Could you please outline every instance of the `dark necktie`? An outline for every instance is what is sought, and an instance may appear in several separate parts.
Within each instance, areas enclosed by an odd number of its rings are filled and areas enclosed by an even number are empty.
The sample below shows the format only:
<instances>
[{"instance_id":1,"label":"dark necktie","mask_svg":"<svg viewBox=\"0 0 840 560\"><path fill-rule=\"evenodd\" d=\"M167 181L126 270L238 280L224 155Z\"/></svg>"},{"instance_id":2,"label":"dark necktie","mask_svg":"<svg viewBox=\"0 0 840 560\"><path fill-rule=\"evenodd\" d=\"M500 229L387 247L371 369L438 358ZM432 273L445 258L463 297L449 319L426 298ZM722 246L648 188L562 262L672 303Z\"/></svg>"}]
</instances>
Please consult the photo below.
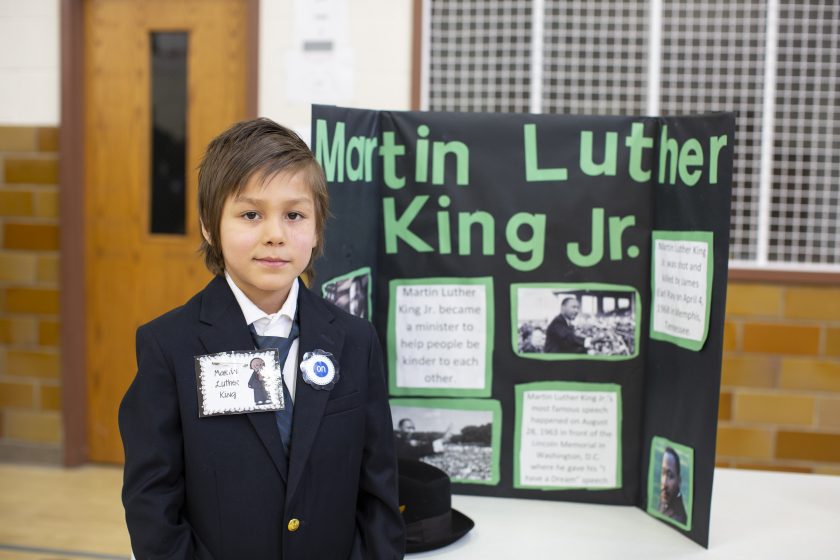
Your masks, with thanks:
<instances>
[{"instance_id":1,"label":"dark necktie","mask_svg":"<svg viewBox=\"0 0 840 560\"><path fill-rule=\"evenodd\" d=\"M293 342L299 335L299 327L295 318L288 338L257 335L253 324L249 325L252 337L257 348L261 350L277 349L279 353L279 359L278 364L281 369L285 363ZM275 411L276 422L287 458L289 453L293 412L293 403L289 392L281 375L281 384L285 405L284 409Z\"/></svg>"}]
</instances>

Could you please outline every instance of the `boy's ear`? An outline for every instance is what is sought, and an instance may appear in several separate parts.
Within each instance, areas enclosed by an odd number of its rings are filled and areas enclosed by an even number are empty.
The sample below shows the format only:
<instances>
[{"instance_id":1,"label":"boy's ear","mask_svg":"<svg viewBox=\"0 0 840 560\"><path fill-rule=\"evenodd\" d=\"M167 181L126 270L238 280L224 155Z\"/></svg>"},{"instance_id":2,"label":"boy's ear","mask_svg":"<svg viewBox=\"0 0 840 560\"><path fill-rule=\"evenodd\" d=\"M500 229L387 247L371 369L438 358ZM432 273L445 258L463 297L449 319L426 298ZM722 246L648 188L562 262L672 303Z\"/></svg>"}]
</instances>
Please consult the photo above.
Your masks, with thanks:
<instances>
[{"instance_id":1,"label":"boy's ear","mask_svg":"<svg viewBox=\"0 0 840 560\"><path fill-rule=\"evenodd\" d=\"M208 244L212 246L210 235L202 221L200 219L201 231L202 235L204 239Z\"/></svg>"}]
</instances>

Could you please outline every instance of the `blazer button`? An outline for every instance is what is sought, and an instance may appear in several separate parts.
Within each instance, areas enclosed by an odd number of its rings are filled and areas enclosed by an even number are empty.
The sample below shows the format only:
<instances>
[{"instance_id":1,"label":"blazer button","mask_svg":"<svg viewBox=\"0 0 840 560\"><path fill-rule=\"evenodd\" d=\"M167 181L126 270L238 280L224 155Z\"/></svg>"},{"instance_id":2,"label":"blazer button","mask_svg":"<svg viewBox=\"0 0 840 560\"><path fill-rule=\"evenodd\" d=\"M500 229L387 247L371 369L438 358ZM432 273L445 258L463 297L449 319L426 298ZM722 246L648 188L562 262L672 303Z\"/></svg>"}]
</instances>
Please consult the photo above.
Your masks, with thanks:
<instances>
[{"instance_id":1,"label":"blazer button","mask_svg":"<svg viewBox=\"0 0 840 560\"><path fill-rule=\"evenodd\" d=\"M290 532L293 532L298 530L300 526L300 521L296 518L292 518L288 523L287 527Z\"/></svg>"}]
</instances>

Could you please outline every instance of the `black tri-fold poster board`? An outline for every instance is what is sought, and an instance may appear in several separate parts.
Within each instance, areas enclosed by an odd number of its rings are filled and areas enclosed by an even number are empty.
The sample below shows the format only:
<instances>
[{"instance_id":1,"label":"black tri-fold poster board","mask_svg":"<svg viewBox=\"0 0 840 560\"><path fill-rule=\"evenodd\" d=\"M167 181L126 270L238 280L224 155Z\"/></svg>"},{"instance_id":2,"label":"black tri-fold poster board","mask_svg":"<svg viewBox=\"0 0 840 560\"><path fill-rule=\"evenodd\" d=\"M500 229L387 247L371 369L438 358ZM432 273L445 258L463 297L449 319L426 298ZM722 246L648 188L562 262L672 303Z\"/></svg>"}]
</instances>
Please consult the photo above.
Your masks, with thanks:
<instances>
[{"instance_id":1,"label":"black tri-fold poster board","mask_svg":"<svg viewBox=\"0 0 840 560\"><path fill-rule=\"evenodd\" d=\"M432 463L449 473L455 493L638 506L706 547L708 543L726 290L734 132L733 114L674 117L636 117L377 111L315 105L312 116L312 147L327 176L333 217L328 224L325 255L318 263L314 288L345 310L373 321L383 342L398 454Z\"/></svg>"}]
</instances>

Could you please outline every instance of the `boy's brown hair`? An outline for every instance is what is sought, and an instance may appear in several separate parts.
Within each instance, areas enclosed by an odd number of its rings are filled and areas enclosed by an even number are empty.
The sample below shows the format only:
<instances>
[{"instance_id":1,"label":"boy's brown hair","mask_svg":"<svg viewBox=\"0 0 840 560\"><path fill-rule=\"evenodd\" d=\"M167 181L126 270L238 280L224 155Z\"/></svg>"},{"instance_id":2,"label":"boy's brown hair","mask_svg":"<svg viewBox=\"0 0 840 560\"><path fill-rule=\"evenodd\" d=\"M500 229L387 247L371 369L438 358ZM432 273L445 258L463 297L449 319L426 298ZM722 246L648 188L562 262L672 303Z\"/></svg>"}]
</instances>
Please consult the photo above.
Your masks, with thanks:
<instances>
[{"instance_id":1,"label":"boy's brown hair","mask_svg":"<svg viewBox=\"0 0 840 560\"><path fill-rule=\"evenodd\" d=\"M324 230L328 212L328 195L324 173L311 151L295 132L267 118L258 118L237 123L212 140L199 166L198 181L198 206L200 222L210 238L209 242L202 237L200 250L204 257L205 264L212 274L219 275L224 273L224 260L221 249L220 226L223 207L228 198L239 194L251 177L258 173L263 181L269 180L278 173L302 171L312 193L315 209L317 243L304 273L310 278L314 277L313 261L323 253Z\"/></svg>"}]
</instances>

